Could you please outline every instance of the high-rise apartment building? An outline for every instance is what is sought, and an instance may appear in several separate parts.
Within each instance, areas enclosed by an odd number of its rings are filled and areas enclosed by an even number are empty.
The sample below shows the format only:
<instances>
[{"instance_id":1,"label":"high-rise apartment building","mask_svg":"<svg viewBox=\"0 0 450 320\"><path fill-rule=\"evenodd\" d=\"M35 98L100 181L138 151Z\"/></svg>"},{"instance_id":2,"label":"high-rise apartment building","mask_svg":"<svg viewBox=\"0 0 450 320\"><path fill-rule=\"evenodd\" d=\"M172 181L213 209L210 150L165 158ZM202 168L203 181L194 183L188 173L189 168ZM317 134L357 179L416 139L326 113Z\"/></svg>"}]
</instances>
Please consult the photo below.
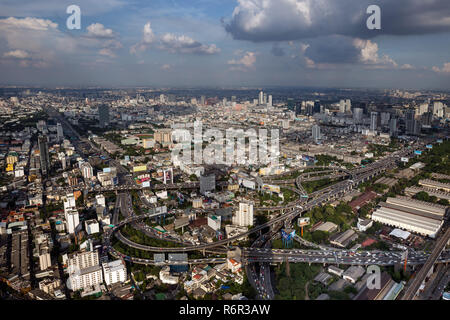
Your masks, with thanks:
<instances>
[{"instance_id":1,"label":"high-rise apartment building","mask_svg":"<svg viewBox=\"0 0 450 320\"><path fill-rule=\"evenodd\" d=\"M40 162L42 175L46 176L47 175L49 170L50 170L50 161L48 144L48 140L46 135L39 136L38 143L38 144L40 156Z\"/></svg>"}]
</instances>

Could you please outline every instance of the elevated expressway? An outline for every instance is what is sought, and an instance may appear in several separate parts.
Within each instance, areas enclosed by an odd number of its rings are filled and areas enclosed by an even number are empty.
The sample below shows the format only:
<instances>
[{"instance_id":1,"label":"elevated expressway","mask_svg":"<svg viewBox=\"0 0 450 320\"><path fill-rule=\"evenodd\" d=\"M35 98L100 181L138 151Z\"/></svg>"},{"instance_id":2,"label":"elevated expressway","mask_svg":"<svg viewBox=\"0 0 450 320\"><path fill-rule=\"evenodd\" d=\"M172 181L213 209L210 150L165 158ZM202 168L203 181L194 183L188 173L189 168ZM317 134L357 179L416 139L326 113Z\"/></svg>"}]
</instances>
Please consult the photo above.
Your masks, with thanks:
<instances>
[{"instance_id":1,"label":"elevated expressway","mask_svg":"<svg viewBox=\"0 0 450 320\"><path fill-rule=\"evenodd\" d=\"M366 167L365 170L358 170L358 174L352 173L355 179L343 181L331 186L309 198L307 202L290 207L287 212L261 225L254 227L248 231L239 235L212 243L202 244L194 246L177 247L173 248L154 247L138 244L128 240L126 244L141 250L155 252L183 252L199 250L199 251L224 245L228 246L234 242L244 237L276 224L280 222L291 221L303 213L317 206L327 202L332 199L340 197L355 186L370 179L387 169L391 167L398 157L403 156L412 152L405 151L393 157L389 157ZM111 236L124 225L133 222L141 220L150 216L147 214L139 216L127 217L108 231Z\"/></svg>"}]
</instances>

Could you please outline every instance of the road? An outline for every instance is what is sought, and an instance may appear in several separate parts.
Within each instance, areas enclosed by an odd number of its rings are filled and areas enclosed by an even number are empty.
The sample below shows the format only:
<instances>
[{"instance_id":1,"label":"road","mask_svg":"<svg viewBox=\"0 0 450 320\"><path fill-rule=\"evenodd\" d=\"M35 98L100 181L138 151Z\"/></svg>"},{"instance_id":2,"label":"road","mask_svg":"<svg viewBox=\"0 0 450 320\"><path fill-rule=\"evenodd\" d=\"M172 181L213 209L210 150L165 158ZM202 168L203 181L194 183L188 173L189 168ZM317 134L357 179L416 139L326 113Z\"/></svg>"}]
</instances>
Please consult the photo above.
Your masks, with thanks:
<instances>
[{"instance_id":1,"label":"road","mask_svg":"<svg viewBox=\"0 0 450 320\"><path fill-rule=\"evenodd\" d=\"M425 263L422 267L417 273L415 277L412 281L408 286L401 300L411 300L413 299L430 270L440 257L441 253L444 249L450 238L450 228L447 228L444 234L440 236L435 245L432 252L429 256Z\"/></svg>"}]
</instances>

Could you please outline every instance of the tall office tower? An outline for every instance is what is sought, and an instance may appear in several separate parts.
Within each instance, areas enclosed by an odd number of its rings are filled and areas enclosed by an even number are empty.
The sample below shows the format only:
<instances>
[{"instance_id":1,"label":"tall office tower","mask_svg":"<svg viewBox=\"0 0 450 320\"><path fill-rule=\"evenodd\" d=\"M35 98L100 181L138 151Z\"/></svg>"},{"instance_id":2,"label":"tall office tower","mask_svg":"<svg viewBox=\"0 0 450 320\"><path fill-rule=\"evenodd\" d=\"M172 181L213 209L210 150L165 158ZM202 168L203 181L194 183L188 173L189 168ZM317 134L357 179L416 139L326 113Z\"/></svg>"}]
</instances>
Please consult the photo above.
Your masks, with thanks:
<instances>
[{"instance_id":1,"label":"tall office tower","mask_svg":"<svg viewBox=\"0 0 450 320\"><path fill-rule=\"evenodd\" d=\"M415 113L415 110L411 109L410 109L406 111L405 117L405 121L406 133L409 134L413 134L414 132Z\"/></svg>"},{"instance_id":2,"label":"tall office tower","mask_svg":"<svg viewBox=\"0 0 450 320\"><path fill-rule=\"evenodd\" d=\"M377 129L378 112L371 112L370 125L370 130L372 131L376 131Z\"/></svg>"},{"instance_id":3,"label":"tall office tower","mask_svg":"<svg viewBox=\"0 0 450 320\"><path fill-rule=\"evenodd\" d=\"M252 226L254 217L253 210L253 204L250 202L242 202L240 203L239 204L239 210L233 218L233 224L240 226Z\"/></svg>"},{"instance_id":4,"label":"tall office tower","mask_svg":"<svg viewBox=\"0 0 450 320\"><path fill-rule=\"evenodd\" d=\"M320 132L320 126L316 125L315 124L312 128L312 136L315 142L319 142L317 141L320 140L321 137Z\"/></svg>"},{"instance_id":5,"label":"tall office tower","mask_svg":"<svg viewBox=\"0 0 450 320\"><path fill-rule=\"evenodd\" d=\"M397 127L397 118L391 118L390 121L390 127L389 125L390 131L390 136L393 137L397 137L398 132Z\"/></svg>"},{"instance_id":6,"label":"tall office tower","mask_svg":"<svg viewBox=\"0 0 450 320\"><path fill-rule=\"evenodd\" d=\"M264 93L263 98L263 104L267 104L267 95L268 94Z\"/></svg>"},{"instance_id":7,"label":"tall office tower","mask_svg":"<svg viewBox=\"0 0 450 320\"><path fill-rule=\"evenodd\" d=\"M433 105L433 115L440 118L444 117L444 107L445 105L443 103L439 101L435 101Z\"/></svg>"},{"instance_id":8,"label":"tall office tower","mask_svg":"<svg viewBox=\"0 0 450 320\"><path fill-rule=\"evenodd\" d=\"M227 99L225 98L223 98L222 102L222 106L226 106L227 104Z\"/></svg>"},{"instance_id":9,"label":"tall office tower","mask_svg":"<svg viewBox=\"0 0 450 320\"><path fill-rule=\"evenodd\" d=\"M411 132L415 135L419 135L421 132L422 126L420 121L416 120L414 120L413 125L414 123L413 128L413 132Z\"/></svg>"},{"instance_id":10,"label":"tall office tower","mask_svg":"<svg viewBox=\"0 0 450 320\"><path fill-rule=\"evenodd\" d=\"M103 104L98 107L99 117L99 122L101 127L104 128L108 126L110 122L109 106L105 104Z\"/></svg>"},{"instance_id":11,"label":"tall office tower","mask_svg":"<svg viewBox=\"0 0 450 320\"><path fill-rule=\"evenodd\" d=\"M232 96L231 98L231 102L236 102L236 96Z\"/></svg>"},{"instance_id":12,"label":"tall office tower","mask_svg":"<svg viewBox=\"0 0 450 320\"><path fill-rule=\"evenodd\" d=\"M314 101L306 101L305 106L305 114L311 116L313 115L314 105Z\"/></svg>"},{"instance_id":13,"label":"tall office tower","mask_svg":"<svg viewBox=\"0 0 450 320\"><path fill-rule=\"evenodd\" d=\"M48 146L48 140L46 135L44 135L38 137L38 144L40 155L40 160L42 175L46 176L47 175L49 170L50 170L50 162Z\"/></svg>"},{"instance_id":14,"label":"tall office tower","mask_svg":"<svg viewBox=\"0 0 450 320\"><path fill-rule=\"evenodd\" d=\"M382 126L385 126L389 124L390 117L390 113L386 112L382 112L380 115L381 120L380 122Z\"/></svg>"},{"instance_id":15,"label":"tall office tower","mask_svg":"<svg viewBox=\"0 0 450 320\"><path fill-rule=\"evenodd\" d=\"M263 91L260 91L259 96L259 105L262 105L264 102L264 95Z\"/></svg>"},{"instance_id":16,"label":"tall office tower","mask_svg":"<svg viewBox=\"0 0 450 320\"><path fill-rule=\"evenodd\" d=\"M61 123L58 122L57 125L57 138L58 142L61 142L64 138L63 129Z\"/></svg>"},{"instance_id":17,"label":"tall office tower","mask_svg":"<svg viewBox=\"0 0 450 320\"><path fill-rule=\"evenodd\" d=\"M361 108L355 108L353 111L353 117L355 124L360 124L362 122L363 116L363 109Z\"/></svg>"},{"instance_id":18,"label":"tall office tower","mask_svg":"<svg viewBox=\"0 0 450 320\"><path fill-rule=\"evenodd\" d=\"M298 101L294 103L294 100L292 99L288 99L288 109L291 110L293 110L297 116L298 115L301 114L302 110L302 106L303 102L299 101ZM292 109L289 106L289 104L292 104Z\"/></svg>"},{"instance_id":19,"label":"tall office tower","mask_svg":"<svg viewBox=\"0 0 450 320\"><path fill-rule=\"evenodd\" d=\"M427 112L423 114L422 114L421 118L421 122L422 126L427 127L431 127L432 122L433 118L433 116L432 112Z\"/></svg>"},{"instance_id":20,"label":"tall office tower","mask_svg":"<svg viewBox=\"0 0 450 320\"><path fill-rule=\"evenodd\" d=\"M317 100L315 101L314 101L313 114L320 113L321 111L320 106L321 108L320 102L321 101Z\"/></svg>"},{"instance_id":21,"label":"tall office tower","mask_svg":"<svg viewBox=\"0 0 450 320\"><path fill-rule=\"evenodd\" d=\"M268 106L272 107L273 105L272 99L272 95L269 95L268 98Z\"/></svg>"},{"instance_id":22,"label":"tall office tower","mask_svg":"<svg viewBox=\"0 0 450 320\"><path fill-rule=\"evenodd\" d=\"M66 210L65 211L65 216L67 231L70 234L74 234L80 224L79 221L79 214L76 208L70 208Z\"/></svg>"},{"instance_id":23,"label":"tall office tower","mask_svg":"<svg viewBox=\"0 0 450 320\"><path fill-rule=\"evenodd\" d=\"M205 96L201 96L200 99L200 103L201 105L205 105L206 101L206 97Z\"/></svg>"}]
</instances>

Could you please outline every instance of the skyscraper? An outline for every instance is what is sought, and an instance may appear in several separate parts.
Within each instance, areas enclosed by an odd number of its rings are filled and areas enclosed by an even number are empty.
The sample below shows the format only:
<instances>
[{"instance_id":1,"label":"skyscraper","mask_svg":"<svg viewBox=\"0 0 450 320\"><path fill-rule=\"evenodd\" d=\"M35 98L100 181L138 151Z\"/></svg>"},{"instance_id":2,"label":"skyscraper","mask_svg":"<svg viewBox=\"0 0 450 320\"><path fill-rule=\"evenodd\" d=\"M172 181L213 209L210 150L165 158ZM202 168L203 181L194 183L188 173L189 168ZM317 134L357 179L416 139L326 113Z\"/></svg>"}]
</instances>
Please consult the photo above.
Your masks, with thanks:
<instances>
[{"instance_id":1,"label":"skyscraper","mask_svg":"<svg viewBox=\"0 0 450 320\"><path fill-rule=\"evenodd\" d=\"M99 117L99 122L101 127L104 128L109 125L110 121L109 108L109 106L105 104L103 104L98 107Z\"/></svg>"},{"instance_id":2,"label":"skyscraper","mask_svg":"<svg viewBox=\"0 0 450 320\"><path fill-rule=\"evenodd\" d=\"M372 131L376 131L377 127L378 113L379 112L371 112L371 113L370 130Z\"/></svg>"},{"instance_id":3,"label":"skyscraper","mask_svg":"<svg viewBox=\"0 0 450 320\"><path fill-rule=\"evenodd\" d=\"M268 98L268 106L272 107L271 106L273 105L272 100L272 95L269 95Z\"/></svg>"},{"instance_id":4,"label":"skyscraper","mask_svg":"<svg viewBox=\"0 0 450 320\"><path fill-rule=\"evenodd\" d=\"M50 162L48 146L48 140L46 135L39 136L38 143L38 144L40 155L40 159L41 169L42 175L46 176L47 175L50 168Z\"/></svg>"},{"instance_id":5,"label":"skyscraper","mask_svg":"<svg viewBox=\"0 0 450 320\"><path fill-rule=\"evenodd\" d=\"M57 138L58 142L61 142L64 138L63 129L61 123L58 122L57 125Z\"/></svg>"},{"instance_id":6,"label":"skyscraper","mask_svg":"<svg viewBox=\"0 0 450 320\"><path fill-rule=\"evenodd\" d=\"M397 118L391 118L390 121L390 126L389 124L390 132L390 136L392 137L396 137L397 135Z\"/></svg>"},{"instance_id":7,"label":"skyscraper","mask_svg":"<svg viewBox=\"0 0 450 320\"><path fill-rule=\"evenodd\" d=\"M408 134L412 134L414 133L415 111L416 110L410 109L406 111L405 117L405 121L406 133Z\"/></svg>"},{"instance_id":8,"label":"skyscraper","mask_svg":"<svg viewBox=\"0 0 450 320\"><path fill-rule=\"evenodd\" d=\"M312 136L315 142L319 142L317 141L320 140L321 136L320 135L320 126L316 125L315 124L312 128Z\"/></svg>"},{"instance_id":9,"label":"skyscraper","mask_svg":"<svg viewBox=\"0 0 450 320\"><path fill-rule=\"evenodd\" d=\"M250 202L242 202L240 203L239 204L239 210L233 218L233 224L240 226L252 226L253 224L253 216L254 218L253 211L253 204Z\"/></svg>"},{"instance_id":10,"label":"skyscraper","mask_svg":"<svg viewBox=\"0 0 450 320\"><path fill-rule=\"evenodd\" d=\"M355 124L358 124L362 122L363 114L363 109L361 108L355 108L353 111L353 117Z\"/></svg>"},{"instance_id":11,"label":"skyscraper","mask_svg":"<svg viewBox=\"0 0 450 320\"><path fill-rule=\"evenodd\" d=\"M259 96L259 105L262 105L264 102L264 95L263 91L260 91Z\"/></svg>"}]
</instances>

